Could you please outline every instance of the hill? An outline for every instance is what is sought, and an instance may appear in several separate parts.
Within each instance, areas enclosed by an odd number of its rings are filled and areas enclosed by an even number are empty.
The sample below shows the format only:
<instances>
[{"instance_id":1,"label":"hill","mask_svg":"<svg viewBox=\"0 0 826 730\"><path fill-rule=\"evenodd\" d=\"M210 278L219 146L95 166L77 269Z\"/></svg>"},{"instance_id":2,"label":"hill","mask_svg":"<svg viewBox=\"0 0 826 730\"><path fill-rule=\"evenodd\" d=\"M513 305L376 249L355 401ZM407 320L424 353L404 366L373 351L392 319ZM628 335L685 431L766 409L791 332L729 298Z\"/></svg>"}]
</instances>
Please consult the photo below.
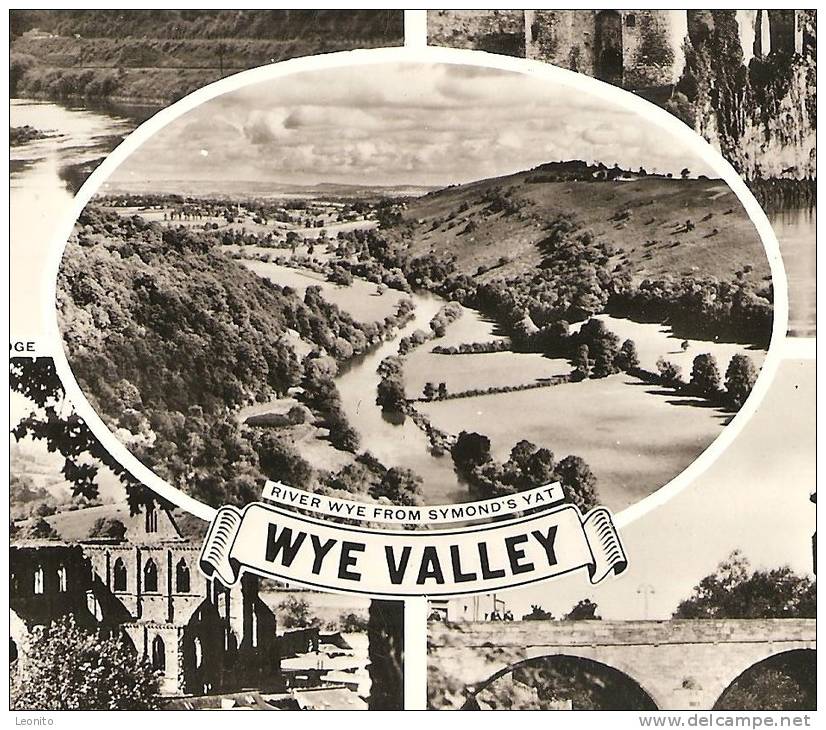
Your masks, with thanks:
<instances>
[{"instance_id":1,"label":"hill","mask_svg":"<svg viewBox=\"0 0 826 730\"><path fill-rule=\"evenodd\" d=\"M546 223L560 216L574 215L578 223L615 249L608 264L626 268L635 283L649 277L708 276L729 280L748 267L747 278L757 284L769 278L769 264L756 230L732 190L721 180L699 179L674 179L661 176L642 176L625 170L611 176L612 170L583 163L550 163L526 172L446 188L412 201L401 216L412 228L410 254L441 253L455 256L458 270L482 282L527 272L542 264L543 242L548 236ZM615 179L594 179L599 173Z\"/></svg>"},{"instance_id":2,"label":"hill","mask_svg":"<svg viewBox=\"0 0 826 730\"><path fill-rule=\"evenodd\" d=\"M163 106L200 87L233 73L286 59L336 51L402 44L403 35L403 11L383 10L193 10L18 10L10 12L11 42L10 84L12 95L58 99L80 97Z\"/></svg>"}]
</instances>

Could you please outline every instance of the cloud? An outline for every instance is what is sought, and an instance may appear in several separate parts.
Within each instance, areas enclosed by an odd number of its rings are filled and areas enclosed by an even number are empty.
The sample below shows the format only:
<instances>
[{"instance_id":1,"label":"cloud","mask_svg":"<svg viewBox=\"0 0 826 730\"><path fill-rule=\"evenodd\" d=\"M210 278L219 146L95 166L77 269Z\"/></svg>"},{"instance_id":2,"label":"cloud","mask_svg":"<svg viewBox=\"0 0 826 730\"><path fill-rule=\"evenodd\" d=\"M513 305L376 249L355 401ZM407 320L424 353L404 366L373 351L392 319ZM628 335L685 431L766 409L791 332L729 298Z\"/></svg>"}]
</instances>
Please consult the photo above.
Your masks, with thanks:
<instances>
[{"instance_id":1,"label":"cloud","mask_svg":"<svg viewBox=\"0 0 826 730\"><path fill-rule=\"evenodd\" d=\"M339 182L363 184L448 184L510 173L556 159L582 159L677 173L684 165L697 172L708 172L679 139L673 138L643 116L598 98L583 89L522 74L475 67L406 63L343 68L299 74L239 89L202 105L170 124L134 154L115 176L179 180L187 175L209 179L232 179L297 183Z\"/></svg>"}]
</instances>

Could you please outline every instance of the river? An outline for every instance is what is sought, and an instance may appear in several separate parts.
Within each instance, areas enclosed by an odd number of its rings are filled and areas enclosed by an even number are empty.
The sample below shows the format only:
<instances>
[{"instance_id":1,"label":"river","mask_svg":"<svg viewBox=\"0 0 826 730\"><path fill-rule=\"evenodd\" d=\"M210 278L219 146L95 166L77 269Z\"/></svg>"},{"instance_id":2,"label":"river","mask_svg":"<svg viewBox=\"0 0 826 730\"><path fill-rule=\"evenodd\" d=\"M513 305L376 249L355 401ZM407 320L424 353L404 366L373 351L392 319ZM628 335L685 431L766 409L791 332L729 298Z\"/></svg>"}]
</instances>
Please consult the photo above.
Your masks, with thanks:
<instances>
[{"instance_id":1,"label":"river","mask_svg":"<svg viewBox=\"0 0 826 730\"><path fill-rule=\"evenodd\" d=\"M400 466L409 468L421 477L426 488L424 501L429 504L449 504L469 500L468 487L460 482L454 470L450 454L439 456L432 455L426 435L410 418L385 414L375 401L379 377L376 370L381 360L388 356L397 354L400 339L418 329L429 331L428 323L446 301L437 296L426 292L410 295L416 307L414 318L404 326L392 340L383 343L373 350L349 362L336 379L342 400L342 404L349 421L362 437L361 448L372 453L387 467Z\"/></svg>"},{"instance_id":2,"label":"river","mask_svg":"<svg viewBox=\"0 0 826 730\"><path fill-rule=\"evenodd\" d=\"M799 208L799 207L767 212L779 242L789 284L789 335L797 337L814 337L816 332L816 211L814 207Z\"/></svg>"},{"instance_id":3,"label":"river","mask_svg":"<svg viewBox=\"0 0 826 730\"><path fill-rule=\"evenodd\" d=\"M12 147L10 151L10 203L11 339L36 339L44 334L41 318L32 314L41 312L44 281L44 262L48 257L50 245L58 227L69 211L74 194L91 169L152 111L139 107L101 110L28 99L12 99L10 107L10 127L29 126L55 136Z\"/></svg>"}]
</instances>

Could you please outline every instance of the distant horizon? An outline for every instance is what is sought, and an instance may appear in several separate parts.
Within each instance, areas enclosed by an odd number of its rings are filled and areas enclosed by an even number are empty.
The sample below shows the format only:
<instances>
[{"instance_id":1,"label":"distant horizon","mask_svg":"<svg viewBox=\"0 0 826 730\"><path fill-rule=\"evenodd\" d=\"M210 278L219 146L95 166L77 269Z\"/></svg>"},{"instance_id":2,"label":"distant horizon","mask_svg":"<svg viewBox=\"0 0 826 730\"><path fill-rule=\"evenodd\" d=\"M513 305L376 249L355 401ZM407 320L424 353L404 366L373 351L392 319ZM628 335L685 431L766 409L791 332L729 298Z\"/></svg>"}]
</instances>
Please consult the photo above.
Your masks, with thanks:
<instances>
[{"instance_id":1,"label":"distant horizon","mask_svg":"<svg viewBox=\"0 0 826 730\"><path fill-rule=\"evenodd\" d=\"M685 135L668 133L647 115L558 82L490 68L441 64L394 63L371 66L369 74L354 66L299 73L273 81L256 83L219 96L181 115L144 142L111 176L112 188L185 179L193 184L220 180L303 186L328 184L367 187L401 186L439 188L523 172L551 160L580 160L633 170L643 167L651 174L676 175L686 166L696 175L719 176L694 152L692 138L699 138L686 127Z\"/></svg>"},{"instance_id":2,"label":"distant horizon","mask_svg":"<svg viewBox=\"0 0 826 730\"><path fill-rule=\"evenodd\" d=\"M401 191L408 190L422 191L421 195L458 186L467 185L517 174L532 172L542 166L578 162L584 162L588 165L597 167L601 165L606 169L612 169L615 163L609 164L603 161L588 161L569 159L544 162L528 169L502 173L491 178L482 178L460 182L452 182L428 185L403 182L388 184L376 184L327 180L315 183L292 183L282 180L259 180L229 179L217 182L213 179L167 179L160 181L143 181L130 184L130 181L105 182L98 191L96 195L139 194L193 194L182 189L184 186L203 187L213 185L232 187L248 186L260 192L262 188L270 188L273 194L280 192L285 196L303 191L321 191L325 188L333 188L332 194L336 194L335 188L366 191L373 190ZM646 171L646 176L666 179L681 180L681 176L668 173ZM232 195L242 194L241 191L231 191L215 189L200 192L199 194ZM621 167L620 169L631 174L638 174L638 171ZM705 179L720 181L722 178L705 175ZM691 174L687 179L692 180L701 179L698 175Z\"/></svg>"}]
</instances>

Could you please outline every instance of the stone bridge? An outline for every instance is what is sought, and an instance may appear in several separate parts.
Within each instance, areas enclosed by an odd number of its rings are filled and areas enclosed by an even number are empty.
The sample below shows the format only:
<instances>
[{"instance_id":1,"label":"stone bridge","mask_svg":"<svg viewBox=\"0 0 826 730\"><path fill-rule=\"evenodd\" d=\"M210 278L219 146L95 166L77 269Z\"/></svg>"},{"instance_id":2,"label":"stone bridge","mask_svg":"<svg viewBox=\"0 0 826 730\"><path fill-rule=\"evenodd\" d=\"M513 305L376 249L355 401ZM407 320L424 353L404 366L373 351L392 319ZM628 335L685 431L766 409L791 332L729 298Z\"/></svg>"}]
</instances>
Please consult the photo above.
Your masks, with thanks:
<instances>
[{"instance_id":1,"label":"stone bridge","mask_svg":"<svg viewBox=\"0 0 826 730\"><path fill-rule=\"evenodd\" d=\"M816 648L816 623L814 619L615 621L550 621L431 623L429 627L429 698L431 707L458 708L478 691L526 660L562 655L592 660L619 671L635 682L661 710L710 710L725 690L744 672L757 663L786 652Z\"/></svg>"}]
</instances>

